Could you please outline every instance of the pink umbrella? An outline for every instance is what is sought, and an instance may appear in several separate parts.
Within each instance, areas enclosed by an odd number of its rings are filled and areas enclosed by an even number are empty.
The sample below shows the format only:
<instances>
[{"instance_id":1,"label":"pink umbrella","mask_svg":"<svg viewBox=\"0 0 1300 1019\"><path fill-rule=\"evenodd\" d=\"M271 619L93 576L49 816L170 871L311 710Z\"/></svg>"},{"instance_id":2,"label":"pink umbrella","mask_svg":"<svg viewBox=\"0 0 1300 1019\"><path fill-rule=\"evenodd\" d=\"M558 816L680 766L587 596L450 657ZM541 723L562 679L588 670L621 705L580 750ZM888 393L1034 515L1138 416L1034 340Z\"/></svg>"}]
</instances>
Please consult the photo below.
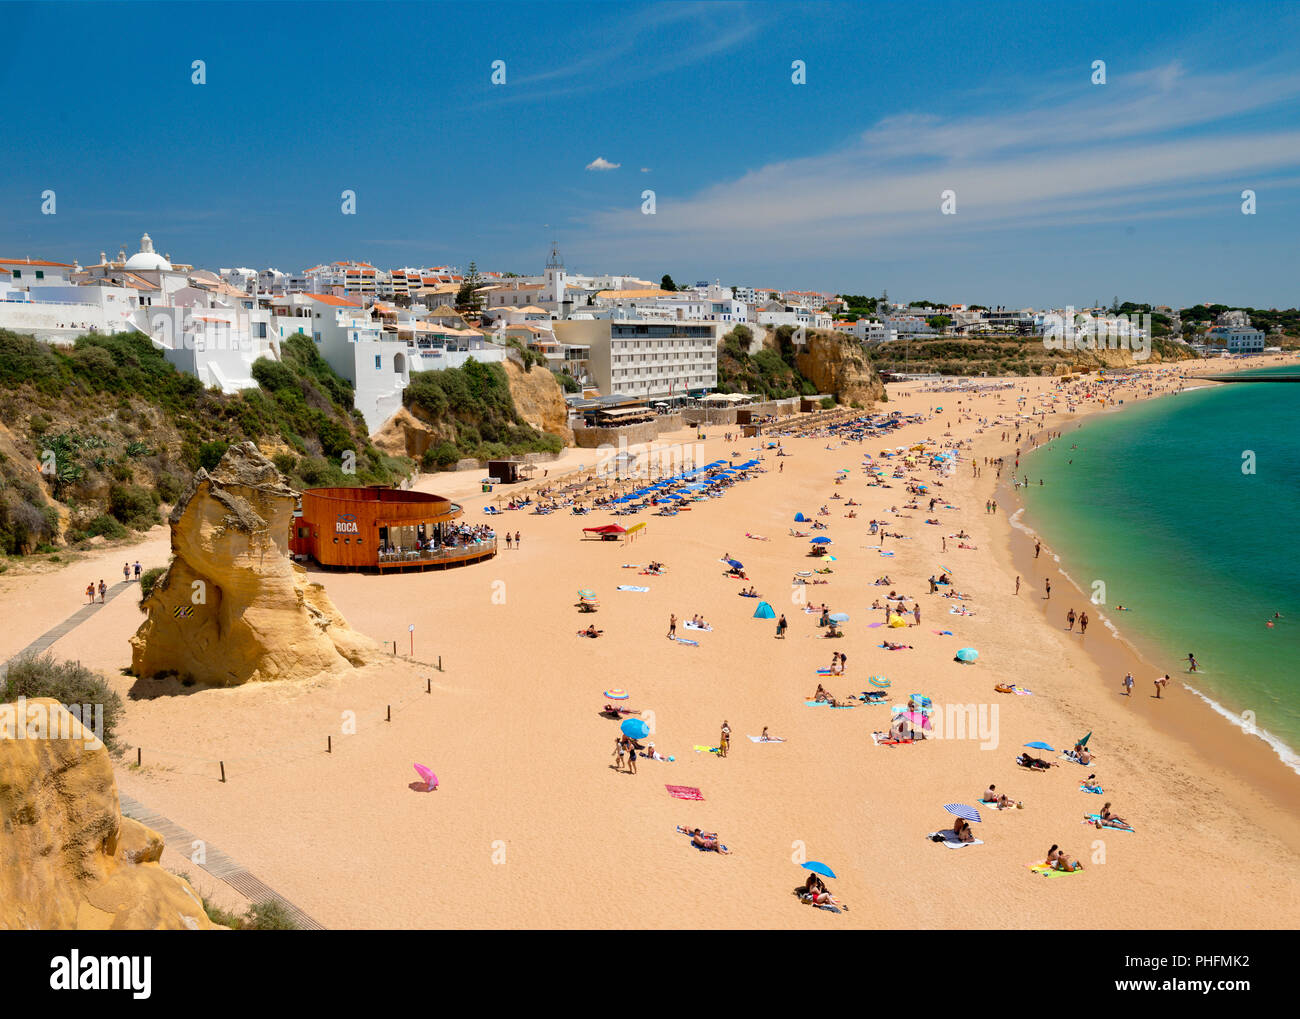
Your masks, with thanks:
<instances>
[{"instance_id":1,"label":"pink umbrella","mask_svg":"<svg viewBox=\"0 0 1300 1019\"><path fill-rule=\"evenodd\" d=\"M919 712L910 711L904 713L904 717L915 725L919 725L923 729L931 729L931 723L929 717Z\"/></svg>"},{"instance_id":2,"label":"pink umbrella","mask_svg":"<svg viewBox=\"0 0 1300 1019\"><path fill-rule=\"evenodd\" d=\"M436 790L438 786L438 781L437 777L433 771L427 767L416 762L413 766L417 772L424 780L429 790Z\"/></svg>"}]
</instances>

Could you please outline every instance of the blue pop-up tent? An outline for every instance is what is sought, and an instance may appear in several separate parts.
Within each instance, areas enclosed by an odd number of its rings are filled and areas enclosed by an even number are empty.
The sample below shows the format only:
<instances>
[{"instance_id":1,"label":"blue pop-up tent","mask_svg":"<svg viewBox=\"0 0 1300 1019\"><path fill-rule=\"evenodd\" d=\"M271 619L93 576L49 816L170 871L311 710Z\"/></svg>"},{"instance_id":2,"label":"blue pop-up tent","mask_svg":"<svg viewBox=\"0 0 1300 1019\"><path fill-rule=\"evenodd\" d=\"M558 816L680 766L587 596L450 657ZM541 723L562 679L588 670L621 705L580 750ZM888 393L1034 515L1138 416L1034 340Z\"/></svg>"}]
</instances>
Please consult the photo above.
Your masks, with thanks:
<instances>
[{"instance_id":1,"label":"blue pop-up tent","mask_svg":"<svg viewBox=\"0 0 1300 1019\"><path fill-rule=\"evenodd\" d=\"M807 522L808 517L807 519L802 512L797 512L794 518L794 522Z\"/></svg>"},{"instance_id":2,"label":"blue pop-up tent","mask_svg":"<svg viewBox=\"0 0 1300 1019\"><path fill-rule=\"evenodd\" d=\"M774 611L771 605L765 601L760 601L754 613L753 618L771 619L775 617Z\"/></svg>"}]
</instances>

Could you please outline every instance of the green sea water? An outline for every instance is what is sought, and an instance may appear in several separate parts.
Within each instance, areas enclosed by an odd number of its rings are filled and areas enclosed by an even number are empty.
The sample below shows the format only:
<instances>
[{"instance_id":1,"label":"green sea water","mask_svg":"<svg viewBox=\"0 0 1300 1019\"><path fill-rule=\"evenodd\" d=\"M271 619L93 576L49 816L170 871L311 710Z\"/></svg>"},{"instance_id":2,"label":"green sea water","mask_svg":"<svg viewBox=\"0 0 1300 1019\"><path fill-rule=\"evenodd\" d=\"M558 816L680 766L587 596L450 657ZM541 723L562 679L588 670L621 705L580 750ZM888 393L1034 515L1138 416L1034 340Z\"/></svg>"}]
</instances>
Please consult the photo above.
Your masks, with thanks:
<instances>
[{"instance_id":1,"label":"green sea water","mask_svg":"<svg viewBox=\"0 0 1300 1019\"><path fill-rule=\"evenodd\" d=\"M1288 766L1300 773L1300 561L1295 529L1300 521L1300 383L1237 383L1196 389L1134 405L1066 429L1062 437L1022 458L1017 477L1029 476L1020 522L1039 534L1058 555L1065 573L1088 595L1104 582L1104 616L1159 670L1190 687L1228 718L1253 717L1253 731L1270 743ZM1201 671L1189 674L1185 656L1194 652ZM1136 693L1150 693L1150 676L1140 676ZM1277 611L1284 617L1271 628L1265 625Z\"/></svg>"}]
</instances>

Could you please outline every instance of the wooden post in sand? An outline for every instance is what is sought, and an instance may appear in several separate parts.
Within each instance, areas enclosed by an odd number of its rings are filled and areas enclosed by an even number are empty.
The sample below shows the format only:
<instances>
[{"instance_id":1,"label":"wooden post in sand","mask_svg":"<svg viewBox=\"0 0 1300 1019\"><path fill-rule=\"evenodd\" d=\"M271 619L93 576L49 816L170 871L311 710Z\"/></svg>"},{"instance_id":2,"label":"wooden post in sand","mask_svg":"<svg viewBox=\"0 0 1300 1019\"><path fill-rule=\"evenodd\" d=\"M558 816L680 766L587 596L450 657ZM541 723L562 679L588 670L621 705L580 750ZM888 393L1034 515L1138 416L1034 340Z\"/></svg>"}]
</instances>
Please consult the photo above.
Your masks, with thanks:
<instances>
[{"instance_id":1,"label":"wooden post in sand","mask_svg":"<svg viewBox=\"0 0 1300 1019\"><path fill-rule=\"evenodd\" d=\"M391 705L387 705L387 714L386 721L391 723Z\"/></svg>"},{"instance_id":2,"label":"wooden post in sand","mask_svg":"<svg viewBox=\"0 0 1300 1019\"><path fill-rule=\"evenodd\" d=\"M137 767L142 767L142 748L137 746Z\"/></svg>"},{"instance_id":3,"label":"wooden post in sand","mask_svg":"<svg viewBox=\"0 0 1300 1019\"><path fill-rule=\"evenodd\" d=\"M332 734L327 734L327 753L332 753Z\"/></svg>"},{"instance_id":4,"label":"wooden post in sand","mask_svg":"<svg viewBox=\"0 0 1300 1019\"><path fill-rule=\"evenodd\" d=\"M224 761L220 761L221 778L221 782L225 784L226 780L224 765Z\"/></svg>"}]
</instances>

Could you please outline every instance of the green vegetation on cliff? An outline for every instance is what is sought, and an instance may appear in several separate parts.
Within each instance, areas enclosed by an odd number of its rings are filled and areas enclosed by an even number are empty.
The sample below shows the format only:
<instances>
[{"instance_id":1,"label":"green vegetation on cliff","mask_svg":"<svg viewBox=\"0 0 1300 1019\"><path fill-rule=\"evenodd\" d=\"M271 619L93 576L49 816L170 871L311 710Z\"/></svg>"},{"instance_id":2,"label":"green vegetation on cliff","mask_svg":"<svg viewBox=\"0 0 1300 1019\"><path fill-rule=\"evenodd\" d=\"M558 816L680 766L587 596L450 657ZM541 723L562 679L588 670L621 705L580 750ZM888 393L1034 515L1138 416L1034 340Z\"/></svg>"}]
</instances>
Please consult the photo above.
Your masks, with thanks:
<instances>
[{"instance_id":1,"label":"green vegetation on cliff","mask_svg":"<svg viewBox=\"0 0 1300 1019\"><path fill-rule=\"evenodd\" d=\"M758 394L765 399L780 399L794 396L817 394L817 387L799 372L795 364L794 326L780 326L774 333L775 349L765 346L752 355L748 353L753 337L751 329L738 324L724 336L718 357L718 392Z\"/></svg>"},{"instance_id":2,"label":"green vegetation on cliff","mask_svg":"<svg viewBox=\"0 0 1300 1019\"><path fill-rule=\"evenodd\" d=\"M490 459L531 452L558 452L564 444L558 436L538 431L526 423L517 412L504 368L499 364L485 364L469 359L463 367L412 373L404 397L405 406L417 417L433 426L444 438L425 454L424 465L429 469L446 468L462 458Z\"/></svg>"}]
</instances>

